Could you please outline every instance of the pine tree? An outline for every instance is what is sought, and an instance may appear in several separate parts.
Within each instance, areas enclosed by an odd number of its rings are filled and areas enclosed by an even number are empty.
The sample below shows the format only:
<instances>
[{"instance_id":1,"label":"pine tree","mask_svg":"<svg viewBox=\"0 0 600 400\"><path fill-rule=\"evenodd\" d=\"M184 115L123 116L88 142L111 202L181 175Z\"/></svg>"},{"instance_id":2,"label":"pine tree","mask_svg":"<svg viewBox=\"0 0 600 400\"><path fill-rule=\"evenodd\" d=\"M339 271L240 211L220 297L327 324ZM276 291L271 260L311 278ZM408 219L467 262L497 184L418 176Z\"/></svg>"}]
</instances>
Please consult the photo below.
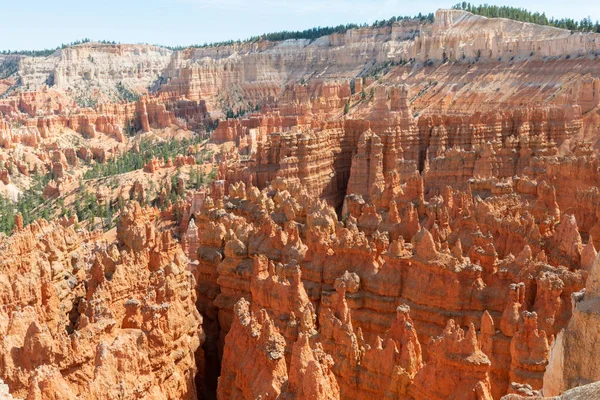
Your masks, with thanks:
<instances>
[{"instance_id":1,"label":"pine tree","mask_svg":"<svg viewBox=\"0 0 600 400\"><path fill-rule=\"evenodd\" d=\"M592 32L600 32L600 24L597 22L594 24L589 16L580 21L576 21L570 18L564 18L557 20L553 18L549 20L545 13L531 12L526 9L506 6L500 7L486 4L477 6L472 5L469 3L463 2L455 5L452 9L464 10L472 13L490 18L505 18L523 22L529 22L541 25L547 25L569 30L573 31Z\"/></svg>"}]
</instances>

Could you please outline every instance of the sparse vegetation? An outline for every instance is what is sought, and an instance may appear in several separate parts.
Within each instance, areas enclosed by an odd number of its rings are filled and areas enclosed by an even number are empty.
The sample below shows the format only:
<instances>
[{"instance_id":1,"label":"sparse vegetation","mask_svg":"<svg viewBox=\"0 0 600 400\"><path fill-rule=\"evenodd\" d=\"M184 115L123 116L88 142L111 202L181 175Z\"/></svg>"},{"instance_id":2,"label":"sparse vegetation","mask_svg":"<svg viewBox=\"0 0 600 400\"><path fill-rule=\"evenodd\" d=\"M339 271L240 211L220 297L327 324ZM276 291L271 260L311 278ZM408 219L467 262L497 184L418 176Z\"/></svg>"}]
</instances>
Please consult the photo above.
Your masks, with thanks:
<instances>
[{"instance_id":1,"label":"sparse vegetation","mask_svg":"<svg viewBox=\"0 0 600 400\"><path fill-rule=\"evenodd\" d=\"M189 177L188 186L196 190L203 186L206 183L208 183L208 179L206 175L201 171L199 165L198 167L192 168L190 172Z\"/></svg>"},{"instance_id":2,"label":"sparse vegetation","mask_svg":"<svg viewBox=\"0 0 600 400\"><path fill-rule=\"evenodd\" d=\"M411 103L415 101L417 99L422 96L431 88L433 88L438 85L438 81L436 80L428 82L416 95L412 96L414 97L410 100Z\"/></svg>"},{"instance_id":3,"label":"sparse vegetation","mask_svg":"<svg viewBox=\"0 0 600 400\"><path fill-rule=\"evenodd\" d=\"M80 96L79 97L75 97L75 102L79 108L95 108L97 104L97 100L90 97Z\"/></svg>"},{"instance_id":4,"label":"sparse vegetation","mask_svg":"<svg viewBox=\"0 0 600 400\"><path fill-rule=\"evenodd\" d=\"M24 225L27 225L37 219L42 218L48 219L50 217L49 210L45 207L41 207L45 202L43 195L44 187L50 182L51 178L50 174L41 175L37 174L32 177L32 182L30 188L22 193L19 197L16 203L6 197L0 196L0 231L10 235L14 228L15 216L18 212L22 214Z\"/></svg>"},{"instance_id":5,"label":"sparse vegetation","mask_svg":"<svg viewBox=\"0 0 600 400\"><path fill-rule=\"evenodd\" d=\"M10 235L13 230L15 222L15 214L16 204L9 199L3 196L0 196L0 232Z\"/></svg>"},{"instance_id":6,"label":"sparse vegetation","mask_svg":"<svg viewBox=\"0 0 600 400\"><path fill-rule=\"evenodd\" d=\"M134 92L128 88L121 81L117 83L116 87L119 98L126 101L131 102L135 102L139 101L140 97L140 95L139 94Z\"/></svg>"},{"instance_id":7,"label":"sparse vegetation","mask_svg":"<svg viewBox=\"0 0 600 400\"><path fill-rule=\"evenodd\" d=\"M55 82L54 77L54 72L51 72L48 76L45 82L45 83L48 87L52 87L53 86Z\"/></svg>"},{"instance_id":8,"label":"sparse vegetation","mask_svg":"<svg viewBox=\"0 0 600 400\"><path fill-rule=\"evenodd\" d=\"M18 64L17 60L13 59L5 59L0 66L0 79L5 79L11 76L17 72L18 70Z\"/></svg>"},{"instance_id":9,"label":"sparse vegetation","mask_svg":"<svg viewBox=\"0 0 600 400\"><path fill-rule=\"evenodd\" d=\"M136 135L138 130L134 122L130 121L127 121L125 126L124 127L125 134L129 137L132 137Z\"/></svg>"},{"instance_id":10,"label":"sparse vegetation","mask_svg":"<svg viewBox=\"0 0 600 400\"><path fill-rule=\"evenodd\" d=\"M75 214L80 223L86 223L91 230L100 227L105 230L113 228L115 223L114 217L124 205L116 201L100 203L95 193L89 190L90 186L81 179L75 201L71 206L65 206L64 199L60 198L45 200L43 196L44 189L51 179L51 174L47 173L43 175L34 175L29 189L23 192L16 203L4 196L0 196L0 232L10 235L14 228L16 213L22 213L24 226L40 218L48 220L57 217L70 217ZM97 164L85 173L85 179L110 177L115 175L140 169L151 159L157 157L167 160L185 152L190 145L198 144L202 139L201 135L192 139L174 140L157 144L147 140L141 140L138 153L130 151L104 164ZM186 184L186 189L197 189L215 179L216 173L214 169L208 174L203 171L201 165L191 168ZM171 177L171 190L167 190L167 202L159 204L157 198L152 199L154 204L164 209L177 204L177 199L181 197L177 190L178 173ZM204 162L213 155L208 152L204 151L196 156L198 162ZM118 187L118 182L111 178L107 184L114 189ZM150 192L156 195L156 191L151 188Z\"/></svg>"},{"instance_id":11,"label":"sparse vegetation","mask_svg":"<svg viewBox=\"0 0 600 400\"><path fill-rule=\"evenodd\" d=\"M114 204L108 201L103 204L100 204L97 197L94 193L88 192L87 188L81 182L77 197L73 205L74 211L76 213L78 221L81 223L88 221L90 225L90 230L96 228L96 219L100 218L102 222L102 227L104 230L113 228L113 215L120 209L122 205L118 203ZM72 210L64 210L64 207L62 213L69 218L72 213Z\"/></svg>"},{"instance_id":12,"label":"sparse vegetation","mask_svg":"<svg viewBox=\"0 0 600 400\"><path fill-rule=\"evenodd\" d=\"M415 16L404 16L392 17L386 20L376 21L372 24L350 24L340 25L333 27L317 27L300 31L284 31L267 33L244 40L233 41L233 40L210 43L205 43L201 45L197 44L189 46L161 46L175 51L182 50L189 47L196 48L218 47L246 43L254 43L262 40L271 41L280 41L292 39L307 39L312 41L324 36L330 35L336 33L344 33L351 29L367 27L380 27L391 26L395 23L408 20L416 20L425 23L432 23L434 20L434 13L424 14L420 13Z\"/></svg>"},{"instance_id":13,"label":"sparse vegetation","mask_svg":"<svg viewBox=\"0 0 600 400\"><path fill-rule=\"evenodd\" d=\"M363 81L364 84L364 78L368 77L372 77L377 78L387 74L393 67L398 66L405 65L410 62L406 60L389 60L378 64L374 64L369 68L362 73Z\"/></svg>"},{"instance_id":14,"label":"sparse vegetation","mask_svg":"<svg viewBox=\"0 0 600 400\"><path fill-rule=\"evenodd\" d=\"M228 120L229 119L237 118L251 112L255 111L259 111L260 107L258 104L254 106L249 105L247 109L245 109L241 107L234 111L232 108L224 107L222 110Z\"/></svg>"},{"instance_id":15,"label":"sparse vegetation","mask_svg":"<svg viewBox=\"0 0 600 400\"><path fill-rule=\"evenodd\" d=\"M107 177L142 169L147 162L154 158L161 158L165 160L171 159L180 154L184 154L190 145L201 143L202 138L199 134L192 139L174 140L159 143L155 143L148 140L144 140L140 141L138 152L132 151L128 151L115 158L112 159L105 163L101 163L96 164L84 174L84 179L93 179Z\"/></svg>"}]
</instances>

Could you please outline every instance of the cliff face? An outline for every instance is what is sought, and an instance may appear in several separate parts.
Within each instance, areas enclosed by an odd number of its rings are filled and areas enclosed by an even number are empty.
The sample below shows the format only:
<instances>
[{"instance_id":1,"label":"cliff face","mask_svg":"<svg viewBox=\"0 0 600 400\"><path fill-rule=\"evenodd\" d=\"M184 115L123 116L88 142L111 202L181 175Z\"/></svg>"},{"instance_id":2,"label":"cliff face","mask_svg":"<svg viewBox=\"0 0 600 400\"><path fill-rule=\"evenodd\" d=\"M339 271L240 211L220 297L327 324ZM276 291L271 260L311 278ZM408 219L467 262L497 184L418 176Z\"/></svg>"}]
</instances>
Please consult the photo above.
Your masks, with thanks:
<instances>
[{"instance_id":1,"label":"cliff face","mask_svg":"<svg viewBox=\"0 0 600 400\"><path fill-rule=\"evenodd\" d=\"M368 28L350 31L344 34L336 34L310 42L306 40L294 40L273 44L236 45L217 49L201 49L184 51L175 57L166 76L171 79L167 87L184 87L188 96L205 98L214 96L216 88L222 87L235 88L245 94L245 98L253 102L272 94L278 94L278 89L285 83L309 77L317 71L322 79L349 79L368 68L370 63L380 63L387 60L405 61L416 60L421 62L449 60L459 62L471 62L475 59L490 63L499 59L523 61L587 54L600 50L600 39L595 34L573 34L564 30L500 19L489 19L460 11L441 10L436 13L435 23L431 24L406 23L386 28Z\"/></svg>"},{"instance_id":2,"label":"cliff face","mask_svg":"<svg viewBox=\"0 0 600 400\"><path fill-rule=\"evenodd\" d=\"M423 172L426 165L439 163L429 178L440 182L455 181L457 185L474 176L495 174L500 178L521 175L529 159L558 146L561 154L581 138L597 146L595 111L600 97L600 84L597 77L598 35L578 33L500 19L488 19L460 11L439 10L433 25L407 21L387 27L355 29L309 41L260 42L175 51L146 45L108 45L89 43L62 49L47 57L0 56L0 61L9 76L4 81L9 87L0 107L7 124L0 124L0 145L8 149L20 144L37 148L47 143L75 142L63 134L71 129L89 140L105 135L116 142L93 143L91 150L100 161L119 152L114 150L132 132L174 126L198 131L211 126L210 118L221 117L224 110L264 110L263 115L251 115L248 121L221 121L212 138L219 142L234 140L251 155L257 154L259 142L268 147L281 168L263 168L255 177L261 185L281 169L280 176L304 179L314 171L297 171L306 162L297 141L310 129L317 134L298 142L324 149L314 166L324 174L307 185L312 194L323 194L335 203L342 203L356 146L362 134L369 128L383 142L383 178L400 156ZM130 100L139 94L144 95L139 102L112 104L115 99ZM282 132L281 140L268 140L273 132ZM293 149L279 152L280 142ZM348 102L347 120L340 118ZM439 172L448 169L461 171L449 174ZM386 95L376 86L388 86ZM327 182L327 175L336 174L332 182ZM484 149L490 141L494 150ZM456 154L454 147L467 152ZM368 161L368 154L359 156Z\"/></svg>"},{"instance_id":3,"label":"cliff face","mask_svg":"<svg viewBox=\"0 0 600 400\"><path fill-rule=\"evenodd\" d=\"M550 356L550 362L544 376L544 395L549 396L558 395L567 389L591 383L600 380L600 369L598 364L595 349L590 353L591 344L597 340L598 334L598 318L599 310L598 305L600 260L596 258L588 278L585 292L574 293L571 298L573 310L573 315L566 329L560 332L552 346Z\"/></svg>"},{"instance_id":4,"label":"cliff face","mask_svg":"<svg viewBox=\"0 0 600 400\"><path fill-rule=\"evenodd\" d=\"M21 80L21 85L30 90L35 90L47 85L59 90L72 90L74 97L80 97L89 98L101 91L106 91L117 97L117 85L120 83L134 92L146 92L161 74L170 62L172 51L164 48L144 45L106 45L93 43L70 47L58 50L53 54L47 57L23 57L19 60L18 73Z\"/></svg>"},{"instance_id":5,"label":"cliff face","mask_svg":"<svg viewBox=\"0 0 600 400\"><path fill-rule=\"evenodd\" d=\"M341 205L344 194L355 194L387 208L392 196L400 191L408 191L407 196L432 196L441 194L447 185L462 189L505 194L525 189L514 177L526 177L560 186L565 175L579 176L571 170L593 168L594 162L586 158L591 145L576 141L584 124L579 105L518 108L502 112L456 116L445 113L415 117L410 113L409 86L372 86L372 100L360 100L346 91L343 84L321 96L323 83L305 85L287 88L278 104L265 113L256 113L247 118L225 121L211 134L212 139L218 142L234 141L243 157L237 163L229 161L226 174L229 179L253 182L261 188L277 177L304 184L311 195L318 195L337 207ZM542 202L555 202L564 209L572 209L574 194L558 190ZM579 147L577 161L569 157L561 157L559 148L569 149L573 142ZM590 210L573 209L578 219L585 221L584 231L589 231ZM346 102L356 103L351 116L341 117L341 109ZM330 104L326 110L314 111L314 104ZM578 192L590 187L587 180L577 185ZM596 173L591 171L588 176L595 177Z\"/></svg>"},{"instance_id":6,"label":"cliff face","mask_svg":"<svg viewBox=\"0 0 600 400\"><path fill-rule=\"evenodd\" d=\"M324 80L341 80L353 78L377 64L387 61L406 62L447 61L468 64L476 60L486 63L502 60L520 62L592 55L600 50L600 38L594 34L571 33L565 30L501 19L490 19L455 10L439 10L432 25L408 21L386 27L353 29L343 34L334 34L314 40L290 40L282 42L263 42L173 51L163 48L144 45L116 45L86 44L59 50L49 57L20 57L17 73L24 87L35 91L45 84L53 85L62 90L69 88L79 97L97 97L102 89L116 96L118 83L135 92L147 92L150 87L166 92L178 92L190 100L210 99L209 110L218 109L217 93L232 103L256 104L272 96L278 97L286 84L317 75Z\"/></svg>"},{"instance_id":7,"label":"cliff face","mask_svg":"<svg viewBox=\"0 0 600 400\"><path fill-rule=\"evenodd\" d=\"M503 19L489 19L458 10L441 10L436 13L435 22L432 27L430 35L417 38L415 45L415 55L427 58L441 59L444 53L447 59L466 57L481 57L491 59L495 59L507 56L525 58L530 56L543 57L563 56L568 54L573 55L599 49L600 42L597 35L583 34L572 34L566 30Z\"/></svg>"}]
</instances>

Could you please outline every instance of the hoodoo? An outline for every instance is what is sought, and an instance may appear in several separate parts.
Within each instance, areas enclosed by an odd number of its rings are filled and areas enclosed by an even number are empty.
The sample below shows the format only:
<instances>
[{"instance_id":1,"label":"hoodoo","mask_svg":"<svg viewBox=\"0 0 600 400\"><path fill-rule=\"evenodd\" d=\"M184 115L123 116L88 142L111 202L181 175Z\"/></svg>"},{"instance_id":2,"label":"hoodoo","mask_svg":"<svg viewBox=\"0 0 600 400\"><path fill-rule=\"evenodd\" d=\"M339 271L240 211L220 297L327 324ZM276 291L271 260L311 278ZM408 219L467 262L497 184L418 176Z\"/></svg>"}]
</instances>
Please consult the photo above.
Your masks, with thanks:
<instances>
[{"instance_id":1,"label":"hoodoo","mask_svg":"<svg viewBox=\"0 0 600 400\"><path fill-rule=\"evenodd\" d=\"M587 18L581 23L515 8L464 4L417 17L396 17L375 23L266 34L248 40L182 48L83 40L49 51L0 51L0 400L90 399L357 399L437 399L490 400L600 398L600 156L600 25ZM173 9L199 6L180 2Z\"/></svg>"}]
</instances>

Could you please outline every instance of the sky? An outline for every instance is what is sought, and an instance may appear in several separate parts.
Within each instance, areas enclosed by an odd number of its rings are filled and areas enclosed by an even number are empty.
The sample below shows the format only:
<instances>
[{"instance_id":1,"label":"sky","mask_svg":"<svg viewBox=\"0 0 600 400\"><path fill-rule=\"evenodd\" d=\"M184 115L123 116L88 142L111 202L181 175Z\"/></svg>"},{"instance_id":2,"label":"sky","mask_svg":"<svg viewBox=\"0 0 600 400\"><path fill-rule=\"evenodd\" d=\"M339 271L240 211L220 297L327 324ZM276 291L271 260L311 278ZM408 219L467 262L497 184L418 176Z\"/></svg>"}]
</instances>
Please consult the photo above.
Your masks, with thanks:
<instances>
[{"instance_id":1,"label":"sky","mask_svg":"<svg viewBox=\"0 0 600 400\"><path fill-rule=\"evenodd\" d=\"M459 0L302 0L298 1L280 0L44 0L0 0L0 50L23 50L52 48L84 38L115 41L122 43L144 43L174 46L208 43L217 41L245 39L262 33L286 30L301 30L319 26L332 26L349 23L370 23L395 16L434 12L440 8L449 8ZM483 3L524 7L532 11L546 12L547 17L583 19L590 16L593 21L600 20L600 1L592 0L481 0L470 0L474 5Z\"/></svg>"}]
</instances>

